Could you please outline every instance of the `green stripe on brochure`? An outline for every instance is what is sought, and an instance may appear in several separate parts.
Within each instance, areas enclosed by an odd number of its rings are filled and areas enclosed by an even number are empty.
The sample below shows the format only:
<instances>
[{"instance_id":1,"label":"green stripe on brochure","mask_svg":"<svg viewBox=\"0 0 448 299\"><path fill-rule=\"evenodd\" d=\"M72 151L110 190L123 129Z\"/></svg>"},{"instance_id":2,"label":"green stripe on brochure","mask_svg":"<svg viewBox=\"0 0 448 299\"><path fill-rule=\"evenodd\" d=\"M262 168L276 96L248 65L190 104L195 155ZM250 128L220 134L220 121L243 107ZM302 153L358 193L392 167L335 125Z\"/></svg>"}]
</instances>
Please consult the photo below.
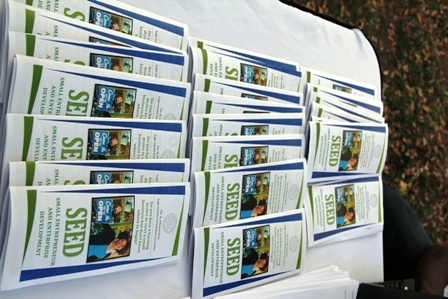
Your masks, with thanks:
<instances>
[{"instance_id":1,"label":"green stripe on brochure","mask_svg":"<svg viewBox=\"0 0 448 299\"><path fill-rule=\"evenodd\" d=\"M382 154L380 160L378 164L378 167L376 173L380 173L383 159L384 159L384 155L386 151L385 148L387 143L386 136L385 138L383 144L384 145L382 150ZM387 136L389 134L384 135Z\"/></svg>"},{"instance_id":2,"label":"green stripe on brochure","mask_svg":"<svg viewBox=\"0 0 448 299\"><path fill-rule=\"evenodd\" d=\"M198 41L197 43L197 47L202 49L203 47L203 42L202 41Z\"/></svg>"},{"instance_id":3,"label":"green stripe on brochure","mask_svg":"<svg viewBox=\"0 0 448 299\"><path fill-rule=\"evenodd\" d=\"M316 136L316 140L315 151L315 155L314 159L313 164L315 164L317 156L318 146L320 135L320 123L317 122L316 125L316 131L317 129Z\"/></svg>"},{"instance_id":4,"label":"green stripe on brochure","mask_svg":"<svg viewBox=\"0 0 448 299\"><path fill-rule=\"evenodd\" d=\"M209 195L210 185L210 172L206 171L208 172L204 172L205 187L205 191L204 208L203 220L202 224L204 223L205 219L205 217L207 209Z\"/></svg>"},{"instance_id":5,"label":"green stripe on brochure","mask_svg":"<svg viewBox=\"0 0 448 299\"><path fill-rule=\"evenodd\" d=\"M300 246L298 262L297 261L296 269L300 269L301 268L302 260L302 248L303 248L302 244L303 240L303 229L302 227L301 236L300 242L299 246ZM303 223L302 224L303 226Z\"/></svg>"},{"instance_id":6,"label":"green stripe on brochure","mask_svg":"<svg viewBox=\"0 0 448 299\"><path fill-rule=\"evenodd\" d=\"M25 33L33 34L33 31L35 19L35 12L31 10L26 9L25 12Z\"/></svg>"},{"instance_id":7,"label":"green stripe on brochure","mask_svg":"<svg viewBox=\"0 0 448 299\"><path fill-rule=\"evenodd\" d=\"M179 140L179 144L178 149L177 158L181 158L181 150L182 140L182 136L180 136Z\"/></svg>"},{"instance_id":8,"label":"green stripe on brochure","mask_svg":"<svg viewBox=\"0 0 448 299\"><path fill-rule=\"evenodd\" d=\"M26 161L28 160L27 158L29 150L31 138L33 130L33 127L34 117L30 116L25 116L24 119L24 137L23 144L22 161Z\"/></svg>"},{"instance_id":9,"label":"green stripe on brochure","mask_svg":"<svg viewBox=\"0 0 448 299\"><path fill-rule=\"evenodd\" d=\"M26 37L26 56L30 56L33 57L34 55L35 45L36 41L36 37L35 35L27 34Z\"/></svg>"},{"instance_id":10,"label":"green stripe on brochure","mask_svg":"<svg viewBox=\"0 0 448 299\"><path fill-rule=\"evenodd\" d=\"M26 163L25 161L26 173L26 179L25 186L32 186L33 184L35 173L35 169L36 165L34 161L27 161Z\"/></svg>"},{"instance_id":11,"label":"green stripe on brochure","mask_svg":"<svg viewBox=\"0 0 448 299\"><path fill-rule=\"evenodd\" d=\"M210 122L209 118L204 118L203 121L203 129L201 137L202 136L208 136L207 131L208 133L209 120Z\"/></svg>"},{"instance_id":12,"label":"green stripe on brochure","mask_svg":"<svg viewBox=\"0 0 448 299\"><path fill-rule=\"evenodd\" d=\"M296 209L300 209L302 207L303 203L301 199L302 198L303 188L305 186L304 181L305 176L302 176L302 179L300 191L297 204Z\"/></svg>"},{"instance_id":13,"label":"green stripe on brochure","mask_svg":"<svg viewBox=\"0 0 448 299\"><path fill-rule=\"evenodd\" d=\"M383 196L379 196L378 203L378 210L379 208L378 215L378 223L381 223L382 221L382 208L381 210L382 206L382 200ZM378 192L379 195L383 195L382 190L381 191L382 185L380 181L379 185Z\"/></svg>"},{"instance_id":14,"label":"green stripe on brochure","mask_svg":"<svg viewBox=\"0 0 448 299\"><path fill-rule=\"evenodd\" d=\"M312 186L309 186L308 189L308 193L309 199L311 210L311 214L313 217L314 219L314 211L313 202L314 198L313 197Z\"/></svg>"},{"instance_id":15,"label":"green stripe on brochure","mask_svg":"<svg viewBox=\"0 0 448 299\"><path fill-rule=\"evenodd\" d=\"M204 75L207 74L207 69L208 59L207 52L208 51L201 49L203 61L203 73Z\"/></svg>"},{"instance_id":16,"label":"green stripe on brochure","mask_svg":"<svg viewBox=\"0 0 448 299\"><path fill-rule=\"evenodd\" d=\"M27 200L28 210L27 225L25 243L23 256L22 263L24 262L25 257L30 238L31 233L33 226L34 219L36 206L37 192L36 190L28 190L27 193Z\"/></svg>"},{"instance_id":17,"label":"green stripe on brochure","mask_svg":"<svg viewBox=\"0 0 448 299\"><path fill-rule=\"evenodd\" d=\"M210 233L210 229L206 227L204 229L203 227L204 239L204 268L203 281L205 281L207 261L208 253L209 237Z\"/></svg>"},{"instance_id":18,"label":"green stripe on brochure","mask_svg":"<svg viewBox=\"0 0 448 299\"><path fill-rule=\"evenodd\" d=\"M211 80L209 79L205 79L204 84L204 92L209 92L211 83Z\"/></svg>"},{"instance_id":19,"label":"green stripe on brochure","mask_svg":"<svg viewBox=\"0 0 448 299\"><path fill-rule=\"evenodd\" d=\"M206 101L206 114L211 114L212 105L212 101Z\"/></svg>"},{"instance_id":20,"label":"green stripe on brochure","mask_svg":"<svg viewBox=\"0 0 448 299\"><path fill-rule=\"evenodd\" d=\"M202 143L202 160L201 167L200 171L204 171L205 170L205 166L208 148L208 140L203 140Z\"/></svg>"},{"instance_id":21,"label":"green stripe on brochure","mask_svg":"<svg viewBox=\"0 0 448 299\"><path fill-rule=\"evenodd\" d=\"M43 66L41 65L33 65L33 75L31 88L30 95L28 110L27 114L32 114L32 112L36 98L41 79L43 70Z\"/></svg>"},{"instance_id":22,"label":"green stripe on brochure","mask_svg":"<svg viewBox=\"0 0 448 299\"><path fill-rule=\"evenodd\" d=\"M311 72L309 71L307 71L307 83L310 83L311 79Z\"/></svg>"},{"instance_id":23,"label":"green stripe on brochure","mask_svg":"<svg viewBox=\"0 0 448 299\"><path fill-rule=\"evenodd\" d=\"M178 254L179 242L181 234L182 225L183 209L184 211L185 197L184 199L180 215L180 217L177 229L175 240L173 247L172 256L177 256Z\"/></svg>"},{"instance_id":24,"label":"green stripe on brochure","mask_svg":"<svg viewBox=\"0 0 448 299\"><path fill-rule=\"evenodd\" d=\"M321 108L319 108L318 111L317 116L320 117L321 117L323 113L323 109Z\"/></svg>"},{"instance_id":25,"label":"green stripe on brochure","mask_svg":"<svg viewBox=\"0 0 448 299\"><path fill-rule=\"evenodd\" d=\"M32 6L33 2L33 0L26 0L26 4Z\"/></svg>"},{"instance_id":26,"label":"green stripe on brochure","mask_svg":"<svg viewBox=\"0 0 448 299\"><path fill-rule=\"evenodd\" d=\"M185 120L183 118L185 106L185 102L184 100L182 107L180 115L180 120Z\"/></svg>"}]
</instances>

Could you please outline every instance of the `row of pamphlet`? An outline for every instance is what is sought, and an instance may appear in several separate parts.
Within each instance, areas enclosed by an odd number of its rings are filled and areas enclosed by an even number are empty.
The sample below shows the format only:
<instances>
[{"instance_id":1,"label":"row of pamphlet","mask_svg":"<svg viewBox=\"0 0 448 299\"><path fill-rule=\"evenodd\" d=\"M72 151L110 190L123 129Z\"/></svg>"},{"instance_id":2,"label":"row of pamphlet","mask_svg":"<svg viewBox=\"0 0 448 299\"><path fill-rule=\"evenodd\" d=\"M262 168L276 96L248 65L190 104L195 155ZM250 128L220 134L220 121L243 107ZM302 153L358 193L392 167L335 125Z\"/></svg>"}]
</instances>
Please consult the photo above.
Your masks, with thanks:
<instances>
[{"instance_id":1,"label":"row of pamphlet","mask_svg":"<svg viewBox=\"0 0 448 299\"><path fill-rule=\"evenodd\" d=\"M381 174L386 157L388 129L382 116L383 108L375 86L304 67L298 63L190 36L186 25L114 0L51 1L7 0L2 2L1 92L2 165L0 189L1 291L113 272L178 263L183 250L187 250L191 261L191 298L236 298L269 293L269 283L276 283L286 297L309 292L310 284L324 295L334 292L356 292L358 283L341 271L331 267L302 274L307 248L382 232L382 191ZM190 240L190 248L183 248L185 238Z\"/></svg>"}]
</instances>

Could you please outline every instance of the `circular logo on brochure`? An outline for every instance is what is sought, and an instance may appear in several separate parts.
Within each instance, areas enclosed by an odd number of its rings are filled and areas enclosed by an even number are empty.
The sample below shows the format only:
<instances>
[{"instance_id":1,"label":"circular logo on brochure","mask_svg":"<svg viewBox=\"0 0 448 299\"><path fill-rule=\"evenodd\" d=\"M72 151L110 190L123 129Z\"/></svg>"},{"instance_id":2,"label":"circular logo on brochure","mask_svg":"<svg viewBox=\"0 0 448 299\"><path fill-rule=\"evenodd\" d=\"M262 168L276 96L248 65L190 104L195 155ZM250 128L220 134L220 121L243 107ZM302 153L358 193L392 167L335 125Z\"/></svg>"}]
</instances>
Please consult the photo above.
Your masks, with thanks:
<instances>
[{"instance_id":1,"label":"circular logo on brochure","mask_svg":"<svg viewBox=\"0 0 448 299\"><path fill-rule=\"evenodd\" d=\"M381 145L377 145L374 150L374 156L375 158L379 158L382 152L382 148Z\"/></svg>"},{"instance_id":2,"label":"circular logo on brochure","mask_svg":"<svg viewBox=\"0 0 448 299\"><path fill-rule=\"evenodd\" d=\"M175 157L174 153L170 150L165 150L160 156L161 159L166 158L164 159L168 159L175 158Z\"/></svg>"},{"instance_id":3,"label":"circular logo on brochure","mask_svg":"<svg viewBox=\"0 0 448 299\"><path fill-rule=\"evenodd\" d=\"M177 225L177 218L175 214L171 213L166 216L165 217L163 221L163 228L164 232L168 234L173 232L175 229Z\"/></svg>"},{"instance_id":4,"label":"circular logo on brochure","mask_svg":"<svg viewBox=\"0 0 448 299\"><path fill-rule=\"evenodd\" d=\"M176 116L172 113L169 113L165 115L164 118L166 120L176 120Z\"/></svg>"},{"instance_id":5,"label":"circular logo on brochure","mask_svg":"<svg viewBox=\"0 0 448 299\"><path fill-rule=\"evenodd\" d=\"M289 250L292 252L296 252L298 250L299 246L299 238L297 236L293 236L289 241Z\"/></svg>"},{"instance_id":6,"label":"circular logo on brochure","mask_svg":"<svg viewBox=\"0 0 448 299\"><path fill-rule=\"evenodd\" d=\"M299 192L299 188L297 184L293 184L289 189L288 195L290 200L297 200Z\"/></svg>"},{"instance_id":7,"label":"circular logo on brochure","mask_svg":"<svg viewBox=\"0 0 448 299\"><path fill-rule=\"evenodd\" d=\"M378 204L378 198L377 194L372 194L370 197L370 204L372 207L376 207Z\"/></svg>"}]
</instances>

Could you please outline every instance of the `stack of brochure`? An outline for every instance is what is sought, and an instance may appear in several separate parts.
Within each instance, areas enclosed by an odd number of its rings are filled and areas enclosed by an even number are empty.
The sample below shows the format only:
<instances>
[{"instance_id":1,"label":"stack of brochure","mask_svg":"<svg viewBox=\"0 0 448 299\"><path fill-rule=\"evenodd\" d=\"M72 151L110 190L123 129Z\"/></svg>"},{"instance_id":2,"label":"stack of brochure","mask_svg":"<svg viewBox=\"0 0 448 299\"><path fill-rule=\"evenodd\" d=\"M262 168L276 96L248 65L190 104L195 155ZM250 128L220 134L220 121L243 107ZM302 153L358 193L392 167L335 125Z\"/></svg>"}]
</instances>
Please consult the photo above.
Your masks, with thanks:
<instances>
[{"instance_id":1,"label":"stack of brochure","mask_svg":"<svg viewBox=\"0 0 448 299\"><path fill-rule=\"evenodd\" d=\"M300 272L303 268L305 252L305 219L302 207L306 195L307 167L304 157L306 120L303 94L298 92L302 78L299 64L207 41L190 38L191 76L193 93L190 110L188 155L191 160L192 201L191 208L193 229L192 252L193 259L192 298L209 298L256 286Z\"/></svg>"},{"instance_id":2,"label":"stack of brochure","mask_svg":"<svg viewBox=\"0 0 448 299\"><path fill-rule=\"evenodd\" d=\"M2 59L0 79L2 94L2 164L0 194L1 218L0 234L2 291L49 282L175 262L179 260L186 234L190 197L190 160L185 158L190 94L190 84L187 80L189 58L187 54L188 30L185 25L115 1L90 0L10 1L2 2Z\"/></svg>"},{"instance_id":3,"label":"stack of brochure","mask_svg":"<svg viewBox=\"0 0 448 299\"><path fill-rule=\"evenodd\" d=\"M335 242L376 233L382 231L383 220L381 175L386 157L388 134L388 128L382 116L383 107L375 88L370 85L310 69L302 68L306 82L305 87L307 116L309 120L307 128L308 146L307 154L308 170L308 199L305 203L307 215L308 245L310 246Z\"/></svg>"}]
</instances>

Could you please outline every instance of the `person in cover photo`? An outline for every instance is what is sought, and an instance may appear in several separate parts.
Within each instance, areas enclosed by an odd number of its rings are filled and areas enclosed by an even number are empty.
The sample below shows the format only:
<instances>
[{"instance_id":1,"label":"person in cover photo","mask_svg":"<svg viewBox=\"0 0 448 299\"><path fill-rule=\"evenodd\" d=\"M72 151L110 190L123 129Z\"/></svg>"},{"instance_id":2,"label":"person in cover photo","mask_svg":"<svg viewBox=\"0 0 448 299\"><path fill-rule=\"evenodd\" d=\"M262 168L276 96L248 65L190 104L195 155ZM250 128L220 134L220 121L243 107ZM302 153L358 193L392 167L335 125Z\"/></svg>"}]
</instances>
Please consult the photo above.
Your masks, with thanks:
<instances>
[{"instance_id":1,"label":"person in cover photo","mask_svg":"<svg viewBox=\"0 0 448 299\"><path fill-rule=\"evenodd\" d=\"M356 170L359 160L359 154L355 153L356 154L353 154L350 148L345 147L342 149L339 166L339 171L347 171Z\"/></svg>"},{"instance_id":2,"label":"person in cover photo","mask_svg":"<svg viewBox=\"0 0 448 299\"><path fill-rule=\"evenodd\" d=\"M99 233L94 235L90 235L89 242L88 252L87 257L87 262L93 262L103 260L108 258L115 253L119 256L125 255L128 251L130 247L131 241L131 235L130 231L124 231L120 232L116 237L115 235L115 231L111 228L109 224L102 224L103 231Z\"/></svg>"},{"instance_id":3,"label":"person in cover photo","mask_svg":"<svg viewBox=\"0 0 448 299\"><path fill-rule=\"evenodd\" d=\"M242 197L241 202L240 219L242 219L259 216L264 215L266 214L267 210L267 203L266 199L262 199L257 202L257 200L254 196L253 194L243 194Z\"/></svg>"},{"instance_id":4,"label":"person in cover photo","mask_svg":"<svg viewBox=\"0 0 448 299\"><path fill-rule=\"evenodd\" d=\"M355 211L353 207L348 208L343 204L339 204L336 213L337 222L337 228L353 224L356 222L355 214Z\"/></svg>"},{"instance_id":5,"label":"person in cover photo","mask_svg":"<svg viewBox=\"0 0 448 299\"><path fill-rule=\"evenodd\" d=\"M269 263L269 256L268 252L264 252L259 255L259 254L255 249L251 248L245 248L243 254L242 264L241 277L243 279L249 277L267 272Z\"/></svg>"}]
</instances>

